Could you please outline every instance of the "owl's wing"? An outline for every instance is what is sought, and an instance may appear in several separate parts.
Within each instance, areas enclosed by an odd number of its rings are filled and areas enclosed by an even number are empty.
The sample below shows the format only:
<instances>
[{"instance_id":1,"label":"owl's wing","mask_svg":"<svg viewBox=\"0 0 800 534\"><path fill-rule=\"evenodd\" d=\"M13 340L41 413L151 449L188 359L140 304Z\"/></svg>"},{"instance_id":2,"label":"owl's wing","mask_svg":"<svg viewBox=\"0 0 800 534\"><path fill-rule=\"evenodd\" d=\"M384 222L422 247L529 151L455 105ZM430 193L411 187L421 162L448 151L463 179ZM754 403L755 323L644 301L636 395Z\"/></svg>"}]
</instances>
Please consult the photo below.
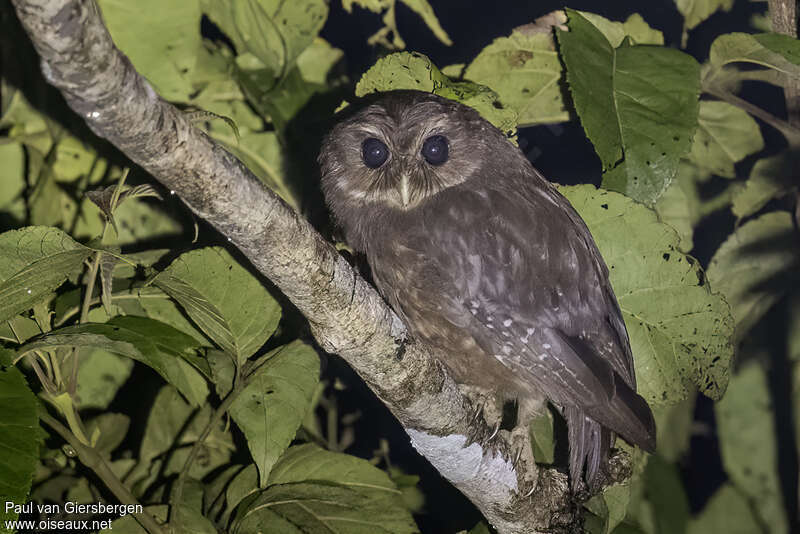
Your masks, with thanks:
<instances>
[{"instance_id":1,"label":"owl's wing","mask_svg":"<svg viewBox=\"0 0 800 534\"><path fill-rule=\"evenodd\" d=\"M600 454L607 454L597 442L609 442L611 435L601 433L596 422L647 450L655 449L655 426L647 402L636 394L632 357L621 313L608 280L608 272L586 226L566 200L539 176L508 186L504 184L478 189L452 188L438 210L433 208L425 220L425 234L432 243L448 245L425 250L427 269L441 277L449 277L450 288L443 283L437 291L447 303L439 312L471 337L513 373L530 381L563 409L570 425L571 455L581 456L576 462L580 471L585 460L596 468Z\"/></svg>"}]
</instances>

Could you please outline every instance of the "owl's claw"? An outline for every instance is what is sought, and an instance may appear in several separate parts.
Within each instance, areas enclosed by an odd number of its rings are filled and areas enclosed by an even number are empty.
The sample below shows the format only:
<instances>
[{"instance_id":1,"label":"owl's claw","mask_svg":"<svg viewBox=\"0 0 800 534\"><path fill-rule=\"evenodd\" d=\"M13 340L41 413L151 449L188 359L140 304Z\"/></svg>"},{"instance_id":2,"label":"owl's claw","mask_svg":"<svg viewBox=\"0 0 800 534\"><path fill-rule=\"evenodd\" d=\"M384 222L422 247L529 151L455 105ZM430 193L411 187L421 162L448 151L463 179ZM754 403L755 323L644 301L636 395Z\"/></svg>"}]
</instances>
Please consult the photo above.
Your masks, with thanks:
<instances>
[{"instance_id":1,"label":"owl's claw","mask_svg":"<svg viewBox=\"0 0 800 534\"><path fill-rule=\"evenodd\" d=\"M470 419L470 424L472 424L476 422L479 418L483 412L485 403L483 402L482 402L478 404L477 408L474 413Z\"/></svg>"},{"instance_id":2,"label":"owl's claw","mask_svg":"<svg viewBox=\"0 0 800 534\"><path fill-rule=\"evenodd\" d=\"M521 447L517 447L517 451L514 460L513 459L512 465L516 468L518 464L520 458L524 449L524 447L520 446Z\"/></svg>"},{"instance_id":3,"label":"owl's claw","mask_svg":"<svg viewBox=\"0 0 800 534\"><path fill-rule=\"evenodd\" d=\"M487 439L487 441L491 441L498 433L500 429L501 423L501 421L498 421L492 433Z\"/></svg>"}]
</instances>

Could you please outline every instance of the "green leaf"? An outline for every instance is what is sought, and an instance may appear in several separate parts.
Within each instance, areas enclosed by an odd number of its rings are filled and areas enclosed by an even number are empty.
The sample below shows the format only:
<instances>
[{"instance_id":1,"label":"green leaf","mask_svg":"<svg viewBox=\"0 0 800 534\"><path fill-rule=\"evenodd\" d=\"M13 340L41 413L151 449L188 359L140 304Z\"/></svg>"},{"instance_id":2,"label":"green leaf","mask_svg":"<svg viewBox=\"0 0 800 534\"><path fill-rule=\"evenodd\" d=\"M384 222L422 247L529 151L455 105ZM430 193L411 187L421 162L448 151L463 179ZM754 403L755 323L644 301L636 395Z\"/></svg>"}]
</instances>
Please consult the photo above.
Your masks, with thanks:
<instances>
[{"instance_id":1,"label":"green leaf","mask_svg":"<svg viewBox=\"0 0 800 534\"><path fill-rule=\"evenodd\" d=\"M181 525L181 530L175 533L198 534L218 534L218 530L211 521L202 515L204 484L198 480L188 478L185 482L181 501L173 504L171 522L175 516L180 517Z\"/></svg>"},{"instance_id":2,"label":"green leaf","mask_svg":"<svg viewBox=\"0 0 800 534\"><path fill-rule=\"evenodd\" d=\"M616 484L605 489L602 493L597 495L583 505L596 516L602 520L602 528L592 531L594 532L605 534L611 533L624 518L630 498L630 488L628 484Z\"/></svg>"},{"instance_id":3,"label":"green leaf","mask_svg":"<svg viewBox=\"0 0 800 534\"><path fill-rule=\"evenodd\" d=\"M800 78L800 65L797 60L800 55L800 44L797 40L787 36L779 36L770 33L754 35L743 33L729 33L717 37L710 47L709 60L712 66L719 68L734 62L745 62L755 64L781 72L788 76L795 78Z\"/></svg>"},{"instance_id":4,"label":"green leaf","mask_svg":"<svg viewBox=\"0 0 800 534\"><path fill-rule=\"evenodd\" d=\"M226 504L226 492L230 485L237 475L242 469L241 465L234 464L229 466L213 476L213 479L206 486L203 497L203 511L205 516L220 521L220 524L227 524L227 518L223 516ZM255 472L255 465L253 469Z\"/></svg>"},{"instance_id":5,"label":"green leaf","mask_svg":"<svg viewBox=\"0 0 800 534\"><path fill-rule=\"evenodd\" d=\"M487 523L485 521L481 521L474 526L469 532L468 534L491 534L490 530Z\"/></svg>"},{"instance_id":6,"label":"green leaf","mask_svg":"<svg viewBox=\"0 0 800 534\"><path fill-rule=\"evenodd\" d=\"M553 414L548 410L545 410L542 414L535 417L532 421L529 429L533 456L537 463L546 464L552 464L554 461L555 447Z\"/></svg>"},{"instance_id":7,"label":"green leaf","mask_svg":"<svg viewBox=\"0 0 800 534\"><path fill-rule=\"evenodd\" d=\"M78 275L83 269L83 262L93 251L78 243L63 232L54 228L40 227L27 227L0 234L0 322L29 309L52 294L67 279Z\"/></svg>"},{"instance_id":8,"label":"green leaf","mask_svg":"<svg viewBox=\"0 0 800 534\"><path fill-rule=\"evenodd\" d=\"M311 444L292 447L283 455L270 474L267 489L240 504L235 522L235 530L240 533L261 532L327 532L333 534L419 533L409 512L402 505L401 495L387 475L364 460L355 457L323 450Z\"/></svg>"},{"instance_id":9,"label":"green leaf","mask_svg":"<svg viewBox=\"0 0 800 534\"><path fill-rule=\"evenodd\" d=\"M113 521L110 529L116 534L150 534L135 518L133 515L129 514L118 518ZM155 518L160 524L166 524L168 519L169 509L168 505L152 505L144 507L143 512Z\"/></svg>"},{"instance_id":10,"label":"green leaf","mask_svg":"<svg viewBox=\"0 0 800 534\"><path fill-rule=\"evenodd\" d=\"M700 23L719 10L728 11L732 8L734 0L675 0L678 9L684 18L684 26L685 30L693 29Z\"/></svg>"},{"instance_id":11,"label":"green leaf","mask_svg":"<svg viewBox=\"0 0 800 534\"><path fill-rule=\"evenodd\" d=\"M728 305L721 295L712 292L696 260L679 252L679 237L670 227L660 222L652 210L619 194L597 189L590 185L559 188L586 222L610 271L610 278L627 327L635 360L638 391L652 405L669 404L685 399L687 392L686 381L692 382L706 395L714 399L721 398L727 385L732 354L733 323Z\"/></svg>"},{"instance_id":12,"label":"green leaf","mask_svg":"<svg viewBox=\"0 0 800 534\"><path fill-rule=\"evenodd\" d=\"M658 216L659 220L671 226L680 236L679 250L687 254L693 247L693 228L699 221L701 217L700 210L700 204L693 174L697 169L683 161L679 164L677 176L653 206Z\"/></svg>"},{"instance_id":13,"label":"green leaf","mask_svg":"<svg viewBox=\"0 0 800 534\"><path fill-rule=\"evenodd\" d=\"M343 59L344 55L343 51L330 45L327 41L318 37L297 57L297 67L303 79L308 82L323 85L327 83L329 74L335 65Z\"/></svg>"},{"instance_id":14,"label":"green leaf","mask_svg":"<svg viewBox=\"0 0 800 534\"><path fill-rule=\"evenodd\" d=\"M551 33L536 25L531 24L514 29L510 36L496 39L479 53L466 69L463 77L469 80L492 88L503 103L517 112L519 125L526 126L542 123L564 122L569 118L565 107L559 83L562 78L562 67L557 54ZM554 24L560 23L557 19Z\"/></svg>"},{"instance_id":15,"label":"green leaf","mask_svg":"<svg viewBox=\"0 0 800 534\"><path fill-rule=\"evenodd\" d=\"M35 320L19 315L9 319L4 322L0 323L0 341L4 340L16 344L24 342L33 337L42 333Z\"/></svg>"},{"instance_id":16,"label":"green leaf","mask_svg":"<svg viewBox=\"0 0 800 534\"><path fill-rule=\"evenodd\" d=\"M352 13L352 6L356 4L374 13L385 11L381 21L386 25L368 39L368 45L381 45L388 49L400 49L405 48L405 43L399 33L396 22L396 0L343 0L342 5L348 13ZM451 40L440 24L427 0L399 0L404 4L422 17L424 21L439 40L448 46L452 44ZM387 39L391 35L391 40Z\"/></svg>"},{"instance_id":17,"label":"green leaf","mask_svg":"<svg viewBox=\"0 0 800 534\"><path fill-rule=\"evenodd\" d=\"M212 342L194 326L173 300L164 291L152 285L132 289L127 292L117 292L114 296L112 303L113 313L102 319L96 319L97 322L103 322L110 319L116 315L124 315L145 316L167 324L180 331L191 336L196 340L198 345L212 347Z\"/></svg>"},{"instance_id":18,"label":"green leaf","mask_svg":"<svg viewBox=\"0 0 800 534\"><path fill-rule=\"evenodd\" d=\"M102 349L90 350L81 350L79 362L77 386L75 404L78 409L93 409L105 410L116 396L117 392L128 379L132 371L134 364L132 360Z\"/></svg>"},{"instance_id":19,"label":"green leaf","mask_svg":"<svg viewBox=\"0 0 800 534\"><path fill-rule=\"evenodd\" d=\"M605 37L613 48L617 48L622 44L626 37L630 37L634 44L639 44L664 45L664 40L663 33L650 27L638 13L633 14L623 23L612 21L594 13L578 11L581 15L595 26Z\"/></svg>"},{"instance_id":20,"label":"green leaf","mask_svg":"<svg viewBox=\"0 0 800 534\"><path fill-rule=\"evenodd\" d=\"M127 415L109 412L103 413L86 422L87 435L91 437L92 445L97 452L108 458L110 457L112 452L122 443L128 431L130 424L130 419Z\"/></svg>"},{"instance_id":21,"label":"green leaf","mask_svg":"<svg viewBox=\"0 0 800 534\"><path fill-rule=\"evenodd\" d=\"M38 405L36 397L30 390L22 373L11 364L11 352L0 347L0 413L4 414L0 420L0 494L0 502L4 503L0 511L0 521L17 519L18 513L8 509L5 504L10 502L21 506L27 502L34 473L39 462L39 447L41 443L41 433L39 428Z\"/></svg>"},{"instance_id":22,"label":"green leaf","mask_svg":"<svg viewBox=\"0 0 800 534\"><path fill-rule=\"evenodd\" d=\"M160 390L150 411L139 451L139 462L134 471L127 479L134 483L136 492L145 490L160 477L164 477L181 471L190 453L191 447L203 433L213 415L213 408L208 404L204 404L198 409L191 407L183 398L174 387L167 385ZM219 467L228 464L235 449L232 437L223 420L216 420L212 425L212 429L201 446L199 459L190 466L189 475L192 479L200 480Z\"/></svg>"},{"instance_id":23,"label":"green leaf","mask_svg":"<svg viewBox=\"0 0 800 534\"><path fill-rule=\"evenodd\" d=\"M207 397L208 389L204 378L188 361L197 347L195 340L170 326L148 318L129 316L125 317L119 316L104 324L85 324L57 329L34 340L20 347L16 353L21 356L35 350L51 350L61 347L71 347L103 349L142 362L155 370L169 383L173 385L195 406L201 405Z\"/></svg>"},{"instance_id":24,"label":"green leaf","mask_svg":"<svg viewBox=\"0 0 800 534\"><path fill-rule=\"evenodd\" d=\"M676 404L666 406L655 406L653 410L657 431L658 456L674 463L680 461L689 449L690 441L694 419L694 413L696 394L690 393L687 398Z\"/></svg>"},{"instance_id":25,"label":"green leaf","mask_svg":"<svg viewBox=\"0 0 800 534\"><path fill-rule=\"evenodd\" d=\"M255 494L259 491L258 476L258 470L255 464L250 464L243 468L233 479L228 486L226 492L226 500L228 508L228 516L233 511L238 504L248 496Z\"/></svg>"},{"instance_id":26,"label":"green leaf","mask_svg":"<svg viewBox=\"0 0 800 534\"><path fill-rule=\"evenodd\" d=\"M203 10L227 35L234 43L240 55L248 52L257 58L262 68L269 72L270 81L265 87L270 88L291 70L298 57L313 41L323 26L328 14L328 4L323 0L297 0L290 2L275 0L233 0L228 2L203 1Z\"/></svg>"},{"instance_id":27,"label":"green leaf","mask_svg":"<svg viewBox=\"0 0 800 534\"><path fill-rule=\"evenodd\" d=\"M129 57L139 73L145 76L163 98L173 101L189 101L193 92L192 75L201 43L200 24L201 14L198 0L143 0L132 3L125 0L99 0L99 4L106 24L117 46Z\"/></svg>"},{"instance_id":28,"label":"green leaf","mask_svg":"<svg viewBox=\"0 0 800 534\"><path fill-rule=\"evenodd\" d=\"M652 46L624 46L614 49L602 33L578 12L569 9L569 31L557 31L561 54L567 68L567 79L576 109L586 132L602 162L604 172L603 187L621 192L641 202L654 202L664 191L675 176L680 158L689 150L697 121L699 85L699 66L693 58L674 49Z\"/></svg>"},{"instance_id":29,"label":"green leaf","mask_svg":"<svg viewBox=\"0 0 800 534\"><path fill-rule=\"evenodd\" d=\"M58 142L55 148L54 160L51 165L52 172L55 180L59 182L73 182L83 177L87 177L90 183L95 183L102 178L108 166L106 161L99 157L95 149L77 138L70 135L65 135Z\"/></svg>"},{"instance_id":30,"label":"green leaf","mask_svg":"<svg viewBox=\"0 0 800 534\"><path fill-rule=\"evenodd\" d=\"M122 246L136 244L141 246L141 242L159 240L179 240L184 232L183 226L177 221L175 212L168 213L161 204L137 198L129 198L124 204L118 205L114 213L115 229L118 233L114 243L118 246ZM96 238L103 230L101 210L86 196L70 216L69 220L77 219L75 225L75 229L71 232L77 239L88 240ZM80 218L76 211L80 209Z\"/></svg>"},{"instance_id":31,"label":"green leaf","mask_svg":"<svg viewBox=\"0 0 800 534\"><path fill-rule=\"evenodd\" d=\"M259 281L237 262L223 248L211 247L184 253L154 279L154 283L179 303L194 322L221 348L232 356L240 365L261 347L276 329L281 315L280 306Z\"/></svg>"},{"instance_id":32,"label":"green leaf","mask_svg":"<svg viewBox=\"0 0 800 534\"><path fill-rule=\"evenodd\" d=\"M697 130L687 159L699 167L720 176L731 178L736 178L734 164L751 154L760 151L764 146L759 126L747 112L726 102L714 101L702 101L700 105Z\"/></svg>"},{"instance_id":33,"label":"green leaf","mask_svg":"<svg viewBox=\"0 0 800 534\"><path fill-rule=\"evenodd\" d=\"M654 455L649 458L645 473L646 492L654 513L655 533L664 534L681 533L685 532L689 519L689 502L676 464L667 462L660 455Z\"/></svg>"},{"instance_id":34,"label":"green leaf","mask_svg":"<svg viewBox=\"0 0 800 534\"><path fill-rule=\"evenodd\" d=\"M730 304L736 323L736 337L740 340L784 293L791 286L790 282L800 260L796 240L795 232L790 214L786 212L771 212L746 223L735 230L715 253L709 265L707 275L716 290L720 291Z\"/></svg>"},{"instance_id":35,"label":"green leaf","mask_svg":"<svg viewBox=\"0 0 800 534\"><path fill-rule=\"evenodd\" d=\"M793 191L797 190L798 186L795 173L800 166L800 158L797 153L789 151L757 161L751 171L750 176L743 187L734 193L732 207L733 213L740 219L754 214L766 205L770 200L784 196Z\"/></svg>"},{"instance_id":36,"label":"green leaf","mask_svg":"<svg viewBox=\"0 0 800 534\"><path fill-rule=\"evenodd\" d=\"M687 529L687 534L707 534L714 533L737 534L751 534L764 532L747 502L737 489L729 484L724 484L710 499L700 514L691 520Z\"/></svg>"},{"instance_id":37,"label":"green leaf","mask_svg":"<svg viewBox=\"0 0 800 534\"><path fill-rule=\"evenodd\" d=\"M448 46L452 45L452 41L439 22L430 4L427 0L399 0L405 5L420 16L428 27L441 42Z\"/></svg>"},{"instance_id":38,"label":"green leaf","mask_svg":"<svg viewBox=\"0 0 800 534\"><path fill-rule=\"evenodd\" d=\"M22 144L10 142L5 144L0 144L0 160L3 164L0 168L0 211L5 212L12 208L11 204L20 198L27 185L25 175L25 156Z\"/></svg>"},{"instance_id":39,"label":"green leaf","mask_svg":"<svg viewBox=\"0 0 800 534\"><path fill-rule=\"evenodd\" d=\"M247 377L247 385L238 395L230 407L230 413L236 423L245 435L251 453L260 473L261 488L266 486L267 476L277 460L289 446L311 405L311 400L319 379L319 359L312 346L296 341L274 351L264 364Z\"/></svg>"},{"instance_id":40,"label":"green leaf","mask_svg":"<svg viewBox=\"0 0 800 534\"><path fill-rule=\"evenodd\" d=\"M796 65L800 65L800 44L796 38L783 34L769 32L753 35L754 39L767 49L779 54L789 61Z\"/></svg>"},{"instance_id":41,"label":"green leaf","mask_svg":"<svg viewBox=\"0 0 800 534\"><path fill-rule=\"evenodd\" d=\"M753 508L763 524L770 525L770 532L777 534L788 532L787 518L783 504L781 483L778 471L778 445L776 441L777 432L768 377L760 363L751 359L741 367L732 378L728 392L722 400L715 405L715 410L722 461L725 470L734 486L753 503Z\"/></svg>"},{"instance_id":42,"label":"green leaf","mask_svg":"<svg viewBox=\"0 0 800 534\"><path fill-rule=\"evenodd\" d=\"M389 55L377 61L362 77L357 84L355 93L358 98L371 93L404 89L430 92L474 108L486 119L508 135L515 133L517 114L513 109L504 108L496 93L485 87L469 82L453 82L446 76L424 55L417 53L400 52Z\"/></svg>"}]
</instances>

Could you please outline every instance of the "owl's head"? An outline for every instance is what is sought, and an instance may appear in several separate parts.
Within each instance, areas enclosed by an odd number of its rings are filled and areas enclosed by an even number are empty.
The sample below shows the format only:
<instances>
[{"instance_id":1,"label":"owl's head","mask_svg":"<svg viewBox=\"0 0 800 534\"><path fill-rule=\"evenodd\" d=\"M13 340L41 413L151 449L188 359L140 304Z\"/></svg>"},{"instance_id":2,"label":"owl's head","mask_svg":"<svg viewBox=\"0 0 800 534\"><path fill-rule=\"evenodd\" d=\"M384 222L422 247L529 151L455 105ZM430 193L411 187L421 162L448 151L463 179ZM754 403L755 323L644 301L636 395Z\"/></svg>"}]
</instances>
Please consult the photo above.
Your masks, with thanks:
<instances>
[{"instance_id":1,"label":"owl's head","mask_svg":"<svg viewBox=\"0 0 800 534\"><path fill-rule=\"evenodd\" d=\"M395 91L374 96L365 100L364 105L336 125L323 141L319 158L323 190L327 203L340 223L345 223L354 212L370 207L405 212L413 210L445 189L456 186L476 177L496 175L509 165L508 156L524 158L509 142L502 133L471 108L451 100L428 93L416 91Z\"/></svg>"}]
</instances>

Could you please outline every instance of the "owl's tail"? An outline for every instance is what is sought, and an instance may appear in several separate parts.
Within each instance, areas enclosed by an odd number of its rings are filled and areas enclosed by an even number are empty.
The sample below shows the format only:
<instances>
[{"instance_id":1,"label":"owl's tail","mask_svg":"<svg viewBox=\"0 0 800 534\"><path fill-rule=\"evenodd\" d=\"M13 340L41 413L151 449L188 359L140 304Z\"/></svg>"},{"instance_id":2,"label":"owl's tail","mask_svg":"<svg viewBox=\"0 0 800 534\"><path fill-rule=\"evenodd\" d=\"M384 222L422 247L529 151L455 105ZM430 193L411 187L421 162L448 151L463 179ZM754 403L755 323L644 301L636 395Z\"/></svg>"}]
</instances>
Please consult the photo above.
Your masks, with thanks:
<instances>
[{"instance_id":1,"label":"owl's tail","mask_svg":"<svg viewBox=\"0 0 800 534\"><path fill-rule=\"evenodd\" d=\"M573 406L566 406L563 412L568 427L570 481L573 489L578 489L583 484L585 468L585 481L590 490L596 489L599 475L608 458L611 445L614 437L613 433L585 415L583 411Z\"/></svg>"},{"instance_id":2,"label":"owl's tail","mask_svg":"<svg viewBox=\"0 0 800 534\"><path fill-rule=\"evenodd\" d=\"M571 480L574 488L579 486L585 470L585 480L590 489L595 489L598 482L598 475L607 461L615 436L613 428L627 440L651 453L656 450L655 425L651 411L645 400L629 387L615 373L616 383L615 393L610 400L610 404L600 411L594 410L592 415L600 417L602 424L589 415L581 408L574 406L565 406L563 412L568 429Z\"/></svg>"}]
</instances>

